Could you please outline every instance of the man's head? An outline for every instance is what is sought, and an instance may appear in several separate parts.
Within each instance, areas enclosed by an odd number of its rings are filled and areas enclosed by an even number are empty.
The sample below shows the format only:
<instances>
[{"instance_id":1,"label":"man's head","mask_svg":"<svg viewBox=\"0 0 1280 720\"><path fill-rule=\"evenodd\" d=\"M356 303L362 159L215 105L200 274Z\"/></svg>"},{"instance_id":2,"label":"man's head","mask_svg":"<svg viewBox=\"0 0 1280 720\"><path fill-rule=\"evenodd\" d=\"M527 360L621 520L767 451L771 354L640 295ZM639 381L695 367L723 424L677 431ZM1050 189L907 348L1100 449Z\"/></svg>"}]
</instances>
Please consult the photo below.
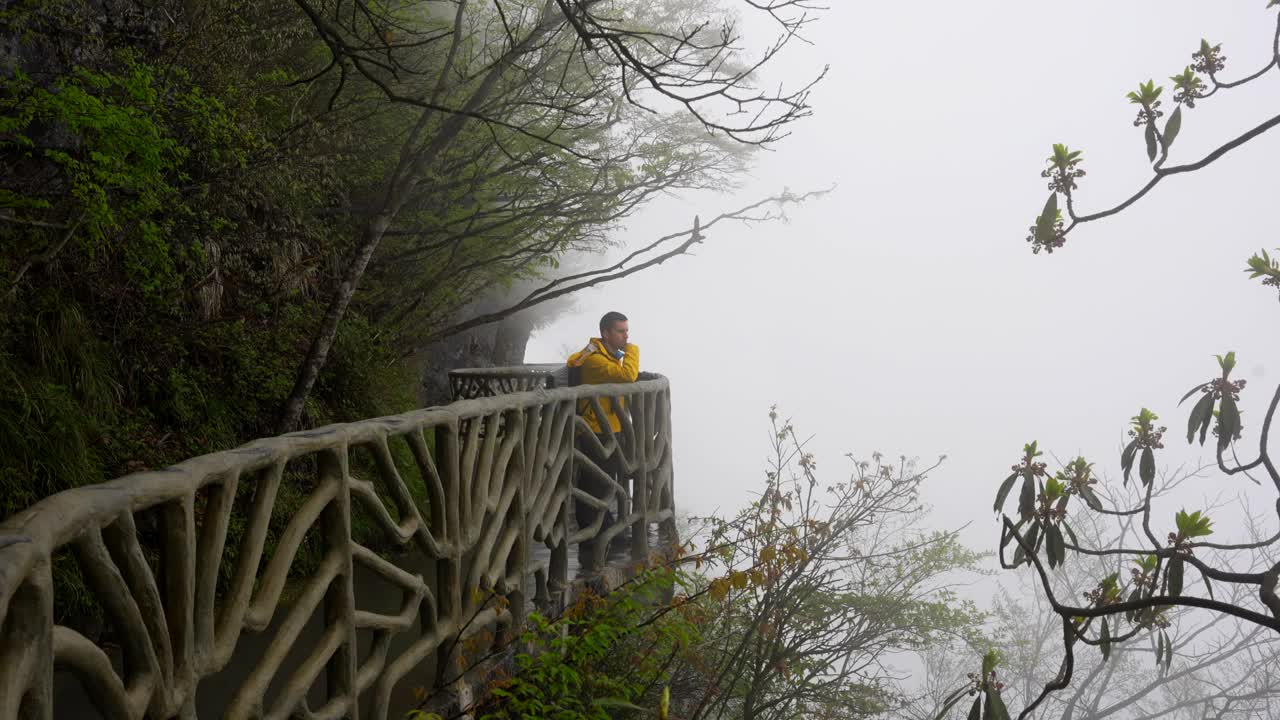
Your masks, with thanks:
<instances>
[{"instance_id":1,"label":"man's head","mask_svg":"<svg viewBox=\"0 0 1280 720\"><path fill-rule=\"evenodd\" d=\"M627 317L620 312L610 311L602 317L599 324L600 336L606 346L612 351L621 350L628 342L629 327Z\"/></svg>"}]
</instances>

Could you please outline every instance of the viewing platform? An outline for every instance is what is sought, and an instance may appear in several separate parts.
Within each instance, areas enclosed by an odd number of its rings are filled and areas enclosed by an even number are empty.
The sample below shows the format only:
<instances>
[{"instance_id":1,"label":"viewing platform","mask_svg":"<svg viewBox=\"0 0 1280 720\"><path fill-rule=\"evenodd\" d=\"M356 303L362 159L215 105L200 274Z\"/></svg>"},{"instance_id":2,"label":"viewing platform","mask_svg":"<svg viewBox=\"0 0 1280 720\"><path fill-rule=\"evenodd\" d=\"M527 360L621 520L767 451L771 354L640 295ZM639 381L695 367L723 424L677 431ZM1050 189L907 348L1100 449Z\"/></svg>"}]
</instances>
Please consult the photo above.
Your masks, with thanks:
<instances>
[{"instance_id":1,"label":"viewing platform","mask_svg":"<svg viewBox=\"0 0 1280 720\"><path fill-rule=\"evenodd\" d=\"M529 607L554 615L572 587L571 548L587 574L603 569L609 547L625 549L627 568L651 562L653 532L667 543L676 539L668 379L652 374L633 384L554 387L546 365L457 371L460 399L448 405L266 438L169 467L57 493L0 522L0 720L99 717L110 718L398 718L415 696L459 687L469 663L518 635ZM100 638L56 613L55 571L79 577L102 611ZM578 415L580 403L600 413L601 398L626 401L619 431L596 436ZM592 508L610 508L617 521L604 528L602 512L584 528L573 521L575 499ZM603 478L608 490L600 497L574 487L580 472Z\"/></svg>"}]
</instances>

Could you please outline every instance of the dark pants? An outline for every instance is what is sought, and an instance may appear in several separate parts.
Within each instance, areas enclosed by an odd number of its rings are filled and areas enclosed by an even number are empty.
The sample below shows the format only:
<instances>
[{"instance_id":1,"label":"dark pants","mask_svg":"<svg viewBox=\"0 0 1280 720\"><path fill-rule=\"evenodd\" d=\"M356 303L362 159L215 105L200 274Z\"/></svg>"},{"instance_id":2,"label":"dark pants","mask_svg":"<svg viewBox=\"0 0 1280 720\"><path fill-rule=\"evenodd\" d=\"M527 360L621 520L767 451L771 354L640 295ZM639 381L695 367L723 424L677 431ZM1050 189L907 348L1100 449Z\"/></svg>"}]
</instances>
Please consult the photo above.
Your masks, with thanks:
<instances>
[{"instance_id":1,"label":"dark pants","mask_svg":"<svg viewBox=\"0 0 1280 720\"><path fill-rule=\"evenodd\" d=\"M575 487L584 491L601 500L611 497L611 486L595 473L587 470L579 465L575 473ZM591 451L591 444L578 439L578 448L615 481L620 481L620 477L618 457L616 453L606 460L594 457ZM601 510L583 501L575 496L574 503L575 515L579 529L591 526L596 520ZM611 526L615 520L617 504L615 499L611 502L601 529ZM603 441L605 436L597 436Z\"/></svg>"}]
</instances>

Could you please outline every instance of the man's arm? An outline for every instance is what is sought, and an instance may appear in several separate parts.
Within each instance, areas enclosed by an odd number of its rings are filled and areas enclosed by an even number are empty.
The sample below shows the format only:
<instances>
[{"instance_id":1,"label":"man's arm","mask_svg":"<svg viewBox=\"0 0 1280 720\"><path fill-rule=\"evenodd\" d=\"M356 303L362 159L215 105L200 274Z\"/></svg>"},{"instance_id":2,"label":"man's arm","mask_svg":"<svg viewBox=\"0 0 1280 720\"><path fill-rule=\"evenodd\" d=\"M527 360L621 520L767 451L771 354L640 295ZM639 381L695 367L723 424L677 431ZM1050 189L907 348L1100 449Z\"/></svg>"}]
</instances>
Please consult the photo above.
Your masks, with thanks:
<instances>
[{"instance_id":1,"label":"man's arm","mask_svg":"<svg viewBox=\"0 0 1280 720\"><path fill-rule=\"evenodd\" d=\"M584 362L584 369L590 369L590 381L597 384L612 383L631 383L637 380L639 372L639 350L636 344L628 344L623 348L624 354L621 363L611 359L600 353L595 353Z\"/></svg>"}]
</instances>

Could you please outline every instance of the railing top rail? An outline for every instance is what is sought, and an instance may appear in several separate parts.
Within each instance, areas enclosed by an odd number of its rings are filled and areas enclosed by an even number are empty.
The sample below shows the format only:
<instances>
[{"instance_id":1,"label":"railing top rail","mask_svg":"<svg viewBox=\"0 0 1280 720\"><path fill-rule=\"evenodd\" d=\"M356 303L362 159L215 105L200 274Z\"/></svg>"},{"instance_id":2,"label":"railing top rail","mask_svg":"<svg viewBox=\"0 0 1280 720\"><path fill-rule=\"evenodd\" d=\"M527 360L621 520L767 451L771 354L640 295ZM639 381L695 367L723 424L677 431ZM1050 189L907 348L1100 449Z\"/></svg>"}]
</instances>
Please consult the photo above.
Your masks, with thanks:
<instances>
[{"instance_id":1,"label":"railing top rail","mask_svg":"<svg viewBox=\"0 0 1280 720\"><path fill-rule=\"evenodd\" d=\"M668 389L669 379L659 375L635 383L590 385L551 389L543 388L491 397L461 400L445 405L348 423L337 423L274 437L257 439L239 447L198 456L162 469L136 472L97 484L68 489L45 498L7 518L0 519L0 551L4 551L5 561L0 564L0 616L4 615L9 576L20 577L30 568L21 545L56 547L66 544L86 527L106 525L123 512L134 512L192 493L233 473L252 473L300 456L344 445L358 445L432 426L456 426L461 421L503 411L514 411L556 402L657 392Z\"/></svg>"},{"instance_id":2,"label":"railing top rail","mask_svg":"<svg viewBox=\"0 0 1280 720\"><path fill-rule=\"evenodd\" d=\"M449 371L450 376L499 377L518 377L548 375L563 367L565 363L538 363L510 366L456 368Z\"/></svg>"},{"instance_id":3,"label":"railing top rail","mask_svg":"<svg viewBox=\"0 0 1280 720\"><path fill-rule=\"evenodd\" d=\"M92 691L89 701L105 716L127 718L186 716L202 680L228 667L244 632L270 635L268 652L253 651L252 670L232 695L212 699L210 714L232 718L341 715L368 701L368 718L388 719L395 690L432 655L447 663L455 642L481 613L497 626L521 624L525 599L554 608L569 587L569 546L588 548L587 566L601 568L611 542L624 531L630 538L629 568L649 560L649 529L655 523L675 537L667 378L647 373L637 383L530 389L282 435L49 496L0 522L0 720L52 716L54 668L60 663ZM66 549L108 618L124 658L119 666L78 628L60 625L55 609L54 555ZM628 398L621 429L598 439L578 412L582 399ZM326 617L323 639L301 664L285 663L311 616L319 611ZM386 615L371 598L382 590L356 582L356 570L375 574L401 596L402 612ZM430 564L435 585L379 554L384 546ZM324 707L309 707L305 698L320 666L328 672ZM587 478L607 467L617 476L602 484L579 487L579 462ZM357 633L373 633L382 650L362 656ZM508 599L498 607L468 593L484 587ZM412 635L408 648L391 652L391 636ZM298 570L296 602L281 595ZM365 522L358 538L351 522L358 508ZM319 552L297 563L305 541ZM229 533L235 513L243 520L233 538ZM605 509L615 521L604 527Z\"/></svg>"}]
</instances>

